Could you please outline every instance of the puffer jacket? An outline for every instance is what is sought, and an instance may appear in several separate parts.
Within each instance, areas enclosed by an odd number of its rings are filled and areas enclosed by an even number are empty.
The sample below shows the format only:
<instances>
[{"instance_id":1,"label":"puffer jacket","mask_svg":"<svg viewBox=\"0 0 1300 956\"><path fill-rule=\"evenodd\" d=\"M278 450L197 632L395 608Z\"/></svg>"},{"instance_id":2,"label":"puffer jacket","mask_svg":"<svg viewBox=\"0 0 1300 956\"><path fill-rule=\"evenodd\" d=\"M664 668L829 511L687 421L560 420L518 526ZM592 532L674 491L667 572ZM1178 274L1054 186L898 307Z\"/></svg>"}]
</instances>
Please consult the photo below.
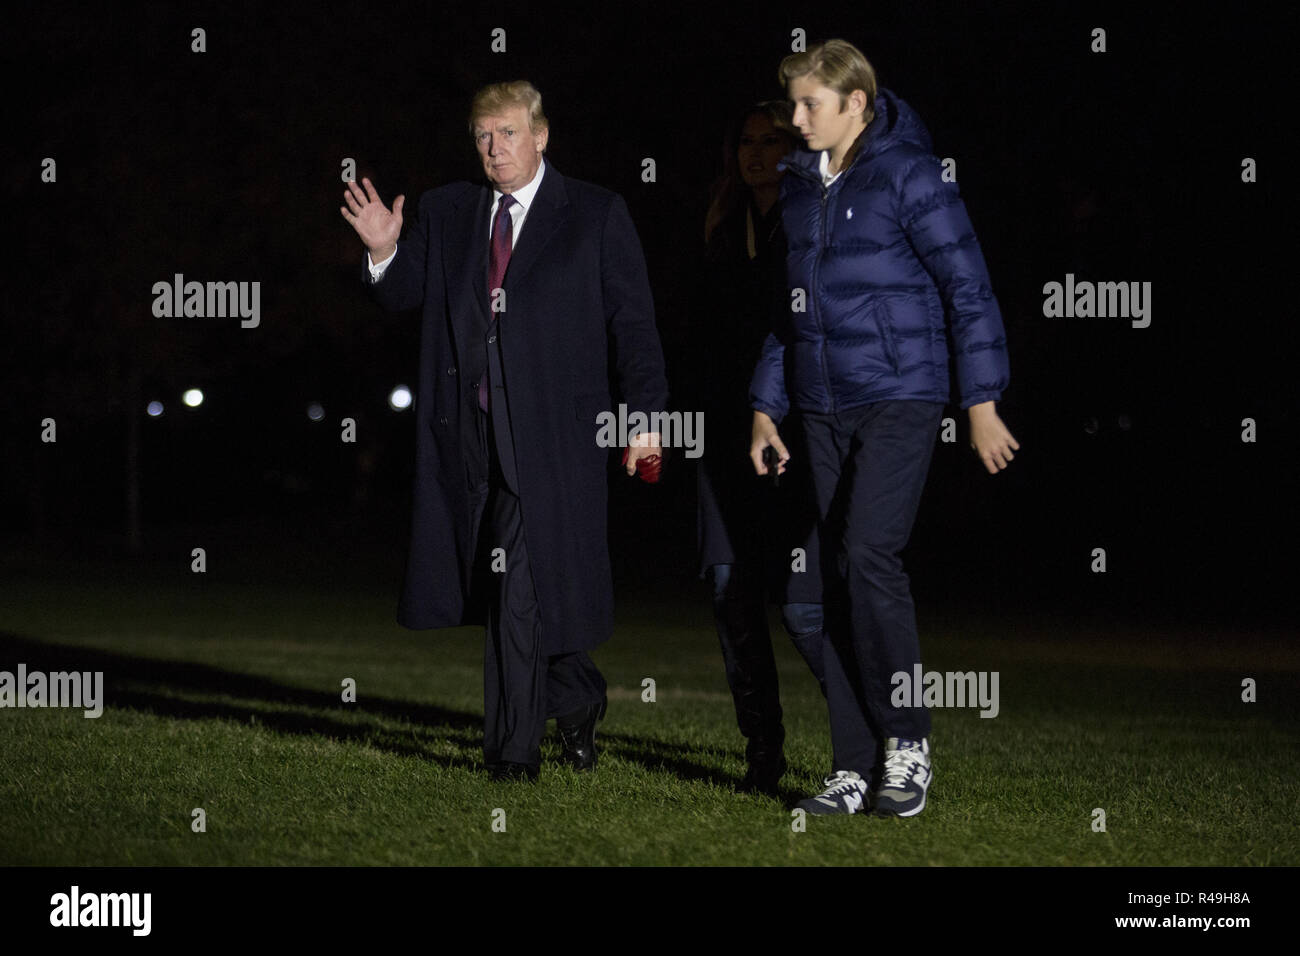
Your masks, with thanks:
<instances>
[{"instance_id":1,"label":"puffer jacket","mask_svg":"<svg viewBox=\"0 0 1300 956\"><path fill-rule=\"evenodd\" d=\"M943 166L933 154L929 133L912 108L883 87L877 93L876 110L855 160L826 188L819 173L820 152L799 151L782 161L781 203L788 242L787 272L790 290L806 290L803 311L793 295L791 312L767 338L750 385L750 404L779 423L793 406L801 411L831 413L879 401L900 399L949 402L949 338L955 356L961 408L999 398L1010 380L1005 331L984 260L956 183L942 181Z\"/></svg>"}]
</instances>

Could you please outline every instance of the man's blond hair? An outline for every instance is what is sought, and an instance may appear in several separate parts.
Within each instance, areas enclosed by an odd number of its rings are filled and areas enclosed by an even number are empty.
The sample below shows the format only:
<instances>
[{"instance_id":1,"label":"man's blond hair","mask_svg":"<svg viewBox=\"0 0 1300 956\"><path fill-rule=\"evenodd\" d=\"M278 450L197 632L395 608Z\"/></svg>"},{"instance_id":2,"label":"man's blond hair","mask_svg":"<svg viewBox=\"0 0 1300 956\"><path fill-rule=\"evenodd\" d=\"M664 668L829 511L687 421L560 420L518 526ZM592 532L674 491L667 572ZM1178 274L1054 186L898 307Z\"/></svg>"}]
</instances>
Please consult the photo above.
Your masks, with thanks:
<instances>
[{"instance_id":1,"label":"man's blond hair","mask_svg":"<svg viewBox=\"0 0 1300 956\"><path fill-rule=\"evenodd\" d=\"M526 79L492 84L481 88L472 99L469 120L469 128L472 135L476 124L482 117L497 116L514 107L522 107L526 110L531 134L550 127L542 109L541 93Z\"/></svg>"}]
</instances>

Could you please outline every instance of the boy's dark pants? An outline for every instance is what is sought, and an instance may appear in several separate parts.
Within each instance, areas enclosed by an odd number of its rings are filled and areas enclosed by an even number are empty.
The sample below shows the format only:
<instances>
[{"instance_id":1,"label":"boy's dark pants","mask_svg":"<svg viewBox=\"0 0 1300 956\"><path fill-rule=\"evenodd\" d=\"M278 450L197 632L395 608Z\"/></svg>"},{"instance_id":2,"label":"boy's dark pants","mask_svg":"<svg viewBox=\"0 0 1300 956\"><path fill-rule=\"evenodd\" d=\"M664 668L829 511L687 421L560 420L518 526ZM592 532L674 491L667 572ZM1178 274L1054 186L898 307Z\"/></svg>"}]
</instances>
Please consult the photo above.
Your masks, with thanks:
<instances>
[{"instance_id":1,"label":"boy's dark pants","mask_svg":"<svg viewBox=\"0 0 1300 956\"><path fill-rule=\"evenodd\" d=\"M878 786L887 737L922 739L930 734L930 714L924 706L893 707L891 675L901 671L911 676L920 656L913 601L899 554L909 539L928 471L945 404L905 400L884 401L829 414L803 413L807 458L811 467L819 511L825 593L824 666L835 770L855 770L874 788Z\"/></svg>"}]
</instances>

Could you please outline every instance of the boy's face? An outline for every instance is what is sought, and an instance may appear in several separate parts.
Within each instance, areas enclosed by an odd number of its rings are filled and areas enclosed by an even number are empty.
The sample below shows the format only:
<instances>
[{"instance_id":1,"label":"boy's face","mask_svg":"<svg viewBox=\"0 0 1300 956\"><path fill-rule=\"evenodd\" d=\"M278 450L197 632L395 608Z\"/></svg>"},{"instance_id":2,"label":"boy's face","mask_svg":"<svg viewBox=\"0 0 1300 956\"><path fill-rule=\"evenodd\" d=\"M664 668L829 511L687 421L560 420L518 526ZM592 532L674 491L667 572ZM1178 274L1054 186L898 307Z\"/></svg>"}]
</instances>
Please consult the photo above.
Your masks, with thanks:
<instances>
[{"instance_id":1,"label":"boy's face","mask_svg":"<svg viewBox=\"0 0 1300 956\"><path fill-rule=\"evenodd\" d=\"M840 147L841 152L849 147L860 130L864 103L858 104L864 97L857 91L847 99L842 112L839 93L823 84L812 74L791 79L787 93L794 107L793 123L803 135L810 149L818 151Z\"/></svg>"}]
</instances>

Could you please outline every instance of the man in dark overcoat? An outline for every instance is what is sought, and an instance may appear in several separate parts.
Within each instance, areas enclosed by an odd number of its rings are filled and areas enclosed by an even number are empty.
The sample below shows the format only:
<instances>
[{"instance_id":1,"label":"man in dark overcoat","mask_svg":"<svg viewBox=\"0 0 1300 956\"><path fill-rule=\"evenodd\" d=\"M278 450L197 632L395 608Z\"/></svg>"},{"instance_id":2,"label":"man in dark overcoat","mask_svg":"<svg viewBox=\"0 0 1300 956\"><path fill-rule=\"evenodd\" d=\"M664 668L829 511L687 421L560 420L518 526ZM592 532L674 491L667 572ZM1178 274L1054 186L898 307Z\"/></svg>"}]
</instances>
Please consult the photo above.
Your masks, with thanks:
<instances>
[{"instance_id":1,"label":"man in dark overcoat","mask_svg":"<svg viewBox=\"0 0 1300 956\"><path fill-rule=\"evenodd\" d=\"M458 626L485 620L485 760L494 778L536 778L546 720L556 718L568 762L580 769L595 767L594 729L606 706L606 683L587 652L610 637L614 617L607 535L607 463L610 452L599 440L598 416L618 406L652 415L668 406L666 378L642 249L623 198L601 187L563 176L543 158L550 129L535 87L519 80L485 87L474 97L469 124L488 182L457 182L424 193L414 222L402 232L404 196L397 196L389 212L367 178L349 185L341 211L368 248L364 279L375 300L390 312L421 308L422 327L416 404L416 465L410 545L398 623L416 629ZM659 435L641 435L627 455L626 472L659 451Z\"/></svg>"}]
</instances>

